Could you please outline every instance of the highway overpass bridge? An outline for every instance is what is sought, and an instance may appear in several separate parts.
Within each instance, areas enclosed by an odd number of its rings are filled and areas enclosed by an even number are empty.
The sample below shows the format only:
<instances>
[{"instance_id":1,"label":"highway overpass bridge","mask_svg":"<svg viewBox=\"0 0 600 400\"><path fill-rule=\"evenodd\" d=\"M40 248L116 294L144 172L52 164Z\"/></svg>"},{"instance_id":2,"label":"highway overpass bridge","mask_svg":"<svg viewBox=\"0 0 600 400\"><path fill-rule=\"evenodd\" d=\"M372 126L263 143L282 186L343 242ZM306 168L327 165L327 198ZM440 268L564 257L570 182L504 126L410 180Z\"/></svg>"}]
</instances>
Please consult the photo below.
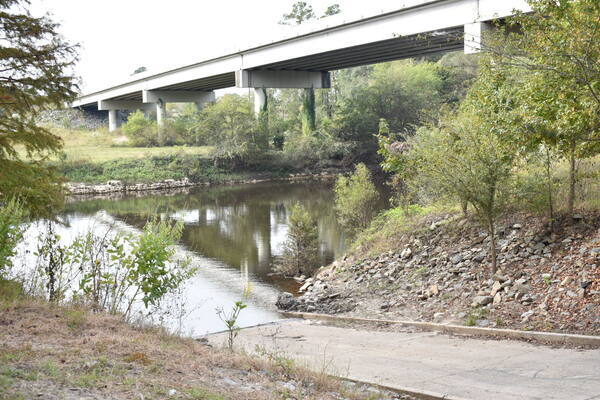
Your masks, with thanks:
<instances>
[{"instance_id":1,"label":"highway overpass bridge","mask_svg":"<svg viewBox=\"0 0 600 400\"><path fill-rule=\"evenodd\" d=\"M526 0L415 0L397 10L346 22L338 25L322 28L160 73L131 80L122 84L79 96L71 106L86 109L109 111L109 131L117 128L116 111L121 110L156 110L159 126L165 118L166 102L194 102L200 105L215 99L214 90L232 87L255 89L255 110L260 110L265 101L263 88L329 88L331 84L329 72L334 70L437 53L462 49L467 53L480 51L482 34L492 26L491 21L501 19L513 14L514 10L529 11Z\"/></svg>"}]
</instances>

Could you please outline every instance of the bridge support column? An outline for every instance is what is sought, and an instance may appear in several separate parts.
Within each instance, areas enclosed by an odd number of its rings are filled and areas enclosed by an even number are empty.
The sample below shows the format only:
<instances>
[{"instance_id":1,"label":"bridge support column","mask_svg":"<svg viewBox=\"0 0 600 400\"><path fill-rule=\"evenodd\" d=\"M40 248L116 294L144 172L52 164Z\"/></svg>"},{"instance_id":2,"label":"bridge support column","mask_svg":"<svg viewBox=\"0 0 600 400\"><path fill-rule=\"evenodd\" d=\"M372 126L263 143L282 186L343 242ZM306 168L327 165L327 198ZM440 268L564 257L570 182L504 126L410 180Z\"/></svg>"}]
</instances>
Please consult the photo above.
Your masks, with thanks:
<instances>
[{"instance_id":1,"label":"bridge support column","mask_svg":"<svg viewBox=\"0 0 600 400\"><path fill-rule=\"evenodd\" d=\"M140 102L123 100L99 100L97 106L99 111L108 111L109 123L109 131L112 132L118 128L118 116L117 111L120 110L134 111L137 110L148 111L149 106Z\"/></svg>"},{"instance_id":2,"label":"bridge support column","mask_svg":"<svg viewBox=\"0 0 600 400\"><path fill-rule=\"evenodd\" d=\"M307 89L331 88L331 80L329 72L317 71L301 71L279 70L240 70L236 72L236 87L241 88L254 88L255 100L254 109L257 115L263 109L266 99L264 95L263 89L270 88L277 88L282 89L286 88Z\"/></svg>"},{"instance_id":3,"label":"bridge support column","mask_svg":"<svg viewBox=\"0 0 600 400\"><path fill-rule=\"evenodd\" d=\"M259 115L260 113L265 107L267 103L267 98L266 89L262 88L254 88L254 111L256 115Z\"/></svg>"},{"instance_id":4,"label":"bridge support column","mask_svg":"<svg viewBox=\"0 0 600 400\"><path fill-rule=\"evenodd\" d=\"M166 119L166 103L162 101L160 101L156 103L156 116L157 124L159 128L159 131L164 125L164 123Z\"/></svg>"},{"instance_id":5,"label":"bridge support column","mask_svg":"<svg viewBox=\"0 0 600 400\"><path fill-rule=\"evenodd\" d=\"M472 54L481 52L484 48L484 43L485 37L488 33L494 29L494 27L491 23L487 22L477 22L464 25L464 54Z\"/></svg>"},{"instance_id":6,"label":"bridge support column","mask_svg":"<svg viewBox=\"0 0 600 400\"><path fill-rule=\"evenodd\" d=\"M117 110L108 110L109 130L109 132L113 132L114 131L118 128L117 117Z\"/></svg>"}]
</instances>

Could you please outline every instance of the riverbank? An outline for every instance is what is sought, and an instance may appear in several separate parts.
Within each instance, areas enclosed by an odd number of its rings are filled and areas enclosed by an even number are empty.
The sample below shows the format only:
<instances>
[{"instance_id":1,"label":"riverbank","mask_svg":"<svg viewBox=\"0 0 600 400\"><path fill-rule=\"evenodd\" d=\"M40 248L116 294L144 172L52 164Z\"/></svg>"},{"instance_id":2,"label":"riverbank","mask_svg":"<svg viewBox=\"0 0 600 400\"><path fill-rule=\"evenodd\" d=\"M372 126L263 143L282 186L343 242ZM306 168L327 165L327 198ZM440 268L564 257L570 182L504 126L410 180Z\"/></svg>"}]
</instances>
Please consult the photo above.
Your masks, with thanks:
<instances>
[{"instance_id":1,"label":"riverbank","mask_svg":"<svg viewBox=\"0 0 600 400\"><path fill-rule=\"evenodd\" d=\"M324 268L301 288L303 294L298 300L288 295L281 296L278 303L281 309L379 319L433 322L460 325L596 335L600 334L600 215L593 213L578 216L574 225L566 218L556 220L551 233L544 219L524 214L513 214L500 223L498 247L499 271L492 276L488 273L487 235L475 222L456 213L433 212L426 215L397 219L390 214L378 229L364 234L348 256Z\"/></svg>"},{"instance_id":2,"label":"riverbank","mask_svg":"<svg viewBox=\"0 0 600 400\"><path fill-rule=\"evenodd\" d=\"M133 326L123 322L121 318L79 308L55 306L42 301L27 299L13 299L1 301L0 330L0 397L4 399L133 399L201 399L208 400L231 399L280 399L284 398L307 399L414 399L410 397L377 390L369 386L353 384L329 377L325 372L315 373L282 355L266 349L262 357L221 349L217 343L212 347L205 342L173 336L159 329Z\"/></svg>"},{"instance_id":3,"label":"riverbank","mask_svg":"<svg viewBox=\"0 0 600 400\"><path fill-rule=\"evenodd\" d=\"M175 190L185 188L204 186L219 185L251 184L273 182L298 182L310 180L329 180L336 179L339 174L346 171L342 169L337 170L331 170L315 173L295 173L285 174L273 173L247 174L248 176L244 178L234 175L229 178L225 175L217 180L207 180L196 182L187 178L179 179L166 179L161 181L145 183L129 183L118 180L113 180L103 183L96 184L90 183L67 183L66 188L69 194L73 196L90 195L100 195L112 193L121 193L125 194Z\"/></svg>"}]
</instances>

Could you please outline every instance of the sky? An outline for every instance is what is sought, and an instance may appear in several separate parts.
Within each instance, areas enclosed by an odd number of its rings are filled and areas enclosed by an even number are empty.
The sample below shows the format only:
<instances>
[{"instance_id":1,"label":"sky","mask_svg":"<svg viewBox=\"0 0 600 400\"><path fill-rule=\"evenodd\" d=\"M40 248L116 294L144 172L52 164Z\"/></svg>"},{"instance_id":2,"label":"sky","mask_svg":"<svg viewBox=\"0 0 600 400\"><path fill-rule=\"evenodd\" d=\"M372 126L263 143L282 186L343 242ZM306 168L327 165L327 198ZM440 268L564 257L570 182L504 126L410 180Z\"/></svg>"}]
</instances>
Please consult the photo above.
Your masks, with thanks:
<instances>
[{"instance_id":1,"label":"sky","mask_svg":"<svg viewBox=\"0 0 600 400\"><path fill-rule=\"evenodd\" d=\"M79 60L75 70L82 80L82 91L87 92L127 81L134 70L144 65L150 73L156 73L180 66L189 64L294 34L300 29L311 29L311 25L301 28L281 26L278 22L284 13L290 12L294 0L106 0L99 1L82 0L32 0L31 11L35 16L49 12L54 20L62 25L58 31L69 41L80 45ZM332 24L401 7L403 3L410 3L418 0L325 0L312 0L311 4L319 16L329 4L339 3L344 14L316 22L317 26Z\"/></svg>"}]
</instances>

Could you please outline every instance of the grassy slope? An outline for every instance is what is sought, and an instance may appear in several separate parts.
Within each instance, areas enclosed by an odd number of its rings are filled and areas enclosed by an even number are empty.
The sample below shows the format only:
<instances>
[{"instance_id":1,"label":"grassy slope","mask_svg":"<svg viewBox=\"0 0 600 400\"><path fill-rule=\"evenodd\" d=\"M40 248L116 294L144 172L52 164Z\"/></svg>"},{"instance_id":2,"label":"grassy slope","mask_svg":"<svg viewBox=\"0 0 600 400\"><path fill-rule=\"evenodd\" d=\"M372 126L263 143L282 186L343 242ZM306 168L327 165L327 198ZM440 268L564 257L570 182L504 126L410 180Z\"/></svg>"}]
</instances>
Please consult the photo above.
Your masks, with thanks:
<instances>
[{"instance_id":1,"label":"grassy slope","mask_svg":"<svg viewBox=\"0 0 600 400\"><path fill-rule=\"evenodd\" d=\"M236 181L286 176L290 172L288 167L280 166L267 162L258 165L250 171L233 171L222 168L214 167L210 155L213 148L209 146L179 146L146 148L126 147L126 138L117 133L111 133L103 129L95 131L74 130L51 128L52 131L63 139L65 157L60 160L55 157L51 162L65 177L67 181L91 184L104 183L111 180L120 180L126 183L150 183L164 180L189 178L194 182L205 182L218 183L226 181Z\"/></svg>"},{"instance_id":2,"label":"grassy slope","mask_svg":"<svg viewBox=\"0 0 600 400\"><path fill-rule=\"evenodd\" d=\"M53 128L52 131L63 139L64 143L64 151L67 157L65 161L84 161L96 163L124 159L139 159L157 156L164 156L176 154L187 155L193 155L207 158L213 148L209 146L190 147L186 146L158 147L150 148L123 147L126 138L116 133L110 133L106 130L90 131L61 129Z\"/></svg>"},{"instance_id":3,"label":"grassy slope","mask_svg":"<svg viewBox=\"0 0 600 400\"><path fill-rule=\"evenodd\" d=\"M324 373L313 373L276 354L271 354L266 360L221 349L213 349L194 340L171 336L158 329L134 328L117 317L76 308L54 306L45 302L22 298L10 301L0 297L0 399L60 398L65 399L93 398L98 399L200 399L209 400L232 399L280 399L284 398L309 399L378 399L372 392L357 392ZM293 389L283 384L293 381Z\"/></svg>"}]
</instances>

